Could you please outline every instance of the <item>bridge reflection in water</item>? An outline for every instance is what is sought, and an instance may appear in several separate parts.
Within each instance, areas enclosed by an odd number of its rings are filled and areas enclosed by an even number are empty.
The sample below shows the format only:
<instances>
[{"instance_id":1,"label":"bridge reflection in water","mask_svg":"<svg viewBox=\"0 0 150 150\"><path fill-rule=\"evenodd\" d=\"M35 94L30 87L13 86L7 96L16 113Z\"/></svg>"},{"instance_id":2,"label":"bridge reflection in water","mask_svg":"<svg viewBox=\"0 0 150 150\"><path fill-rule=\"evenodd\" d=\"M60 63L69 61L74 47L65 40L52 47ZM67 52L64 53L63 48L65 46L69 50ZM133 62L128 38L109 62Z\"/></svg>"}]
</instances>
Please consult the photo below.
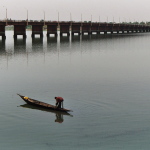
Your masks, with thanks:
<instances>
[{"instance_id":1,"label":"bridge reflection in water","mask_svg":"<svg viewBox=\"0 0 150 150\"><path fill-rule=\"evenodd\" d=\"M4 40L0 40L0 54L3 53L5 53L5 41Z\"/></svg>"},{"instance_id":2,"label":"bridge reflection in water","mask_svg":"<svg viewBox=\"0 0 150 150\"><path fill-rule=\"evenodd\" d=\"M76 43L79 45L81 45L83 41L84 42L99 40L100 41L106 39L106 40L114 38L127 38L135 36L140 36L138 37L145 35L144 36L148 35L146 33L144 34L143 33L139 34L133 33L135 34L103 34L99 35L95 34L91 35L84 35L78 36L80 35L73 36L67 37L69 36L59 37L61 36L55 37L51 37L45 38L47 37L41 38L37 37L35 38L27 37L29 38L21 39L23 38L13 39L11 37L12 33L8 33L9 37L8 39L4 40L0 40L0 54L6 54L4 53L10 54L14 54L12 53L19 54L23 53L25 54L33 52L44 52L42 53L48 52L52 52L54 53L59 52L61 46L65 47L67 51L68 50L71 49L74 44ZM30 32L27 33L30 34Z\"/></svg>"}]
</instances>

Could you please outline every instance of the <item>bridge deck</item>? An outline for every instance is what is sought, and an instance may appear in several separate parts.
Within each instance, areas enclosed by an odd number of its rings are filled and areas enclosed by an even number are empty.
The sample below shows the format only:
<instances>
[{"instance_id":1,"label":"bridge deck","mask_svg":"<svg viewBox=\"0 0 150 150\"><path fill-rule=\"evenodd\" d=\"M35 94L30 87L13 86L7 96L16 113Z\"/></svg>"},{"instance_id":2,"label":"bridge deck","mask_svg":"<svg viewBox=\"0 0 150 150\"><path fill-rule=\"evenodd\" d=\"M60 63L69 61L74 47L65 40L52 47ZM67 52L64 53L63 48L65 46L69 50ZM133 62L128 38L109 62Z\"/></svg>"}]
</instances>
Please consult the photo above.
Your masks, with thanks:
<instances>
[{"instance_id":1,"label":"bridge deck","mask_svg":"<svg viewBox=\"0 0 150 150\"><path fill-rule=\"evenodd\" d=\"M149 32L150 30L150 26L146 25L134 24L124 24L114 23L110 23L86 22L70 22L44 21L29 21L21 20L23 21L12 20L8 20L4 21L0 21L0 36L5 39L5 26L12 25L14 26L14 36L16 39L17 35L23 35L24 38L26 38L26 26L30 25L31 27L32 25L32 36L33 38L35 34L40 34L41 37L43 37L43 26L47 25L47 35L48 37L51 33L57 36L58 27L60 31L60 36L64 35L62 34L66 32L69 37L70 33L71 32L73 36L75 32L76 33L80 34L81 32L82 34L86 33L91 34L94 32L95 32L98 34L100 34L100 32L104 32L106 35L108 32L112 33L116 32L118 33L123 32L121 33L128 32L126 33L133 32Z\"/></svg>"}]
</instances>

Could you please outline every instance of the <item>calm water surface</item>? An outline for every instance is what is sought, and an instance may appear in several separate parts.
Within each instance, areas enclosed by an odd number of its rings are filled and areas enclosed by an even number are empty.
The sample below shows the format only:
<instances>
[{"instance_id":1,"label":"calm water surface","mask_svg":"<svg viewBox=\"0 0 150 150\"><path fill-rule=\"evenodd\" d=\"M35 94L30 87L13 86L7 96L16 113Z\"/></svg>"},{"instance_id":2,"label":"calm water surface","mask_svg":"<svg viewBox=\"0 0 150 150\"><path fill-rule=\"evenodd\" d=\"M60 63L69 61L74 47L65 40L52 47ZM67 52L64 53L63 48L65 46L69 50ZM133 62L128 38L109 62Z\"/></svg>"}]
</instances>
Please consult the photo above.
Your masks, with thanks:
<instances>
[{"instance_id":1,"label":"calm water surface","mask_svg":"<svg viewBox=\"0 0 150 150\"><path fill-rule=\"evenodd\" d=\"M12 31L7 31L7 38L5 43L0 40L0 107L0 146L2 150L50 150L85 150L146 150L150 148L150 33L117 35L102 35L97 37L96 35L79 37L75 36L73 39L65 37L56 39L51 37L47 39L45 31L43 40L38 37L32 40L30 31L27 31L27 39L24 40L20 37L14 41ZM54 96L62 96L65 100L64 107L73 110L70 115L66 115L55 112L47 112L25 104L15 93L19 93L23 95L49 103L55 104Z\"/></svg>"}]
</instances>

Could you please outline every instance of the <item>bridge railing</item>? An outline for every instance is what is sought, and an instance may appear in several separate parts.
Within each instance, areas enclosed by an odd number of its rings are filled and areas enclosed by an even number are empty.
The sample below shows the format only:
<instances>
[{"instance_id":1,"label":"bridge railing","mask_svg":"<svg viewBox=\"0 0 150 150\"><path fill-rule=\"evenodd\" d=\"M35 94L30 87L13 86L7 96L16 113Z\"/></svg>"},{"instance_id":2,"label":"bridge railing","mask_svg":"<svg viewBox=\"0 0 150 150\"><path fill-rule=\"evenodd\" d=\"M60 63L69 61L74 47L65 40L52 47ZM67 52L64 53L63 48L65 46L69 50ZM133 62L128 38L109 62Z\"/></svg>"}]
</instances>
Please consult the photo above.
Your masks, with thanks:
<instances>
[{"instance_id":1,"label":"bridge railing","mask_svg":"<svg viewBox=\"0 0 150 150\"><path fill-rule=\"evenodd\" d=\"M80 22L82 21L62 21L48 20L42 20L44 19L38 20L16 20L6 19L8 20L4 19L2 20L0 20L1 23L8 23L9 26L9 22L26 22L24 23L29 22L37 22L38 23L42 22L45 23L43 22L47 23L45 22L52 23L75 23L90 24L88 23L93 24L98 24L102 25L103 24L107 24L112 25L110 24L116 25L114 24L127 25L131 25L146 26L150 26L150 23L146 23L134 22L123 22L119 23L115 22L99 22L95 21L97 22L85 21Z\"/></svg>"}]
</instances>

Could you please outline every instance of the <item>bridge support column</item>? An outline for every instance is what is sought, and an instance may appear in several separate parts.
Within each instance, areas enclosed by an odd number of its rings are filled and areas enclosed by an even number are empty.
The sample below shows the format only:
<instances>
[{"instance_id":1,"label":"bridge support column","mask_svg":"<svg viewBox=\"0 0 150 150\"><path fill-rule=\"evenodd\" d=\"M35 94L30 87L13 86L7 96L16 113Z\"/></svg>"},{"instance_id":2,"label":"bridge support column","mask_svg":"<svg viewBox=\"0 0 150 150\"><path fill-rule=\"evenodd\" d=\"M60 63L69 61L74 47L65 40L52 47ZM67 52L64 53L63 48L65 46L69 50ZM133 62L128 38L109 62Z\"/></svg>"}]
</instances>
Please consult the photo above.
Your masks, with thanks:
<instances>
[{"instance_id":1,"label":"bridge support column","mask_svg":"<svg viewBox=\"0 0 150 150\"><path fill-rule=\"evenodd\" d=\"M88 33L88 35L92 34L91 30L92 32L91 27L91 23L82 23L82 35L84 35L84 33Z\"/></svg>"},{"instance_id":2,"label":"bridge support column","mask_svg":"<svg viewBox=\"0 0 150 150\"><path fill-rule=\"evenodd\" d=\"M99 24L97 23L91 23L90 28L89 26L89 31L92 33L90 34L95 33L98 35L100 31L99 26Z\"/></svg>"},{"instance_id":3,"label":"bridge support column","mask_svg":"<svg viewBox=\"0 0 150 150\"><path fill-rule=\"evenodd\" d=\"M81 33L80 34L81 24L80 23L73 23L71 26L71 32L73 37L76 32L79 36Z\"/></svg>"},{"instance_id":4,"label":"bridge support column","mask_svg":"<svg viewBox=\"0 0 150 150\"><path fill-rule=\"evenodd\" d=\"M6 35L2 35L2 40L5 40L6 39Z\"/></svg>"},{"instance_id":5,"label":"bridge support column","mask_svg":"<svg viewBox=\"0 0 150 150\"><path fill-rule=\"evenodd\" d=\"M66 32L67 36L70 36L70 24L62 24L64 23L60 24L60 36L63 36L64 32L65 34Z\"/></svg>"},{"instance_id":6,"label":"bridge support column","mask_svg":"<svg viewBox=\"0 0 150 150\"><path fill-rule=\"evenodd\" d=\"M47 37L51 37L49 36L52 34L56 37L59 35L57 33L47 33Z\"/></svg>"},{"instance_id":7,"label":"bridge support column","mask_svg":"<svg viewBox=\"0 0 150 150\"><path fill-rule=\"evenodd\" d=\"M22 35L20 34L14 34L13 38L14 37L16 39L17 39L17 35ZM23 39L27 38L27 37L24 33L23 35Z\"/></svg>"},{"instance_id":8,"label":"bridge support column","mask_svg":"<svg viewBox=\"0 0 150 150\"><path fill-rule=\"evenodd\" d=\"M17 35L23 35L23 38L26 38L26 26L24 25L14 25L14 38L17 38Z\"/></svg>"},{"instance_id":9,"label":"bridge support column","mask_svg":"<svg viewBox=\"0 0 150 150\"><path fill-rule=\"evenodd\" d=\"M87 30L87 32L83 32L80 34L85 35L85 33L87 33L87 35L91 35L92 33L93 32L88 32Z\"/></svg>"},{"instance_id":10,"label":"bridge support column","mask_svg":"<svg viewBox=\"0 0 150 150\"><path fill-rule=\"evenodd\" d=\"M60 35L62 38L63 34L67 34L67 36L70 36L70 33L68 32L60 32Z\"/></svg>"},{"instance_id":11,"label":"bridge support column","mask_svg":"<svg viewBox=\"0 0 150 150\"><path fill-rule=\"evenodd\" d=\"M49 35L51 34L55 35L56 38L57 36L57 24L53 24L55 25L47 25L47 37L51 36Z\"/></svg>"},{"instance_id":12,"label":"bridge support column","mask_svg":"<svg viewBox=\"0 0 150 150\"><path fill-rule=\"evenodd\" d=\"M34 38L36 34L39 34L41 39L42 37L43 39L43 25L32 25L32 32L31 37Z\"/></svg>"},{"instance_id":13,"label":"bridge support column","mask_svg":"<svg viewBox=\"0 0 150 150\"><path fill-rule=\"evenodd\" d=\"M75 34L75 33L79 35L78 36L82 33L79 32L73 32L71 33L73 37Z\"/></svg>"},{"instance_id":14,"label":"bridge support column","mask_svg":"<svg viewBox=\"0 0 150 150\"><path fill-rule=\"evenodd\" d=\"M6 39L5 32L5 25L0 25L0 36L2 36L2 40L5 40Z\"/></svg>"}]
</instances>

